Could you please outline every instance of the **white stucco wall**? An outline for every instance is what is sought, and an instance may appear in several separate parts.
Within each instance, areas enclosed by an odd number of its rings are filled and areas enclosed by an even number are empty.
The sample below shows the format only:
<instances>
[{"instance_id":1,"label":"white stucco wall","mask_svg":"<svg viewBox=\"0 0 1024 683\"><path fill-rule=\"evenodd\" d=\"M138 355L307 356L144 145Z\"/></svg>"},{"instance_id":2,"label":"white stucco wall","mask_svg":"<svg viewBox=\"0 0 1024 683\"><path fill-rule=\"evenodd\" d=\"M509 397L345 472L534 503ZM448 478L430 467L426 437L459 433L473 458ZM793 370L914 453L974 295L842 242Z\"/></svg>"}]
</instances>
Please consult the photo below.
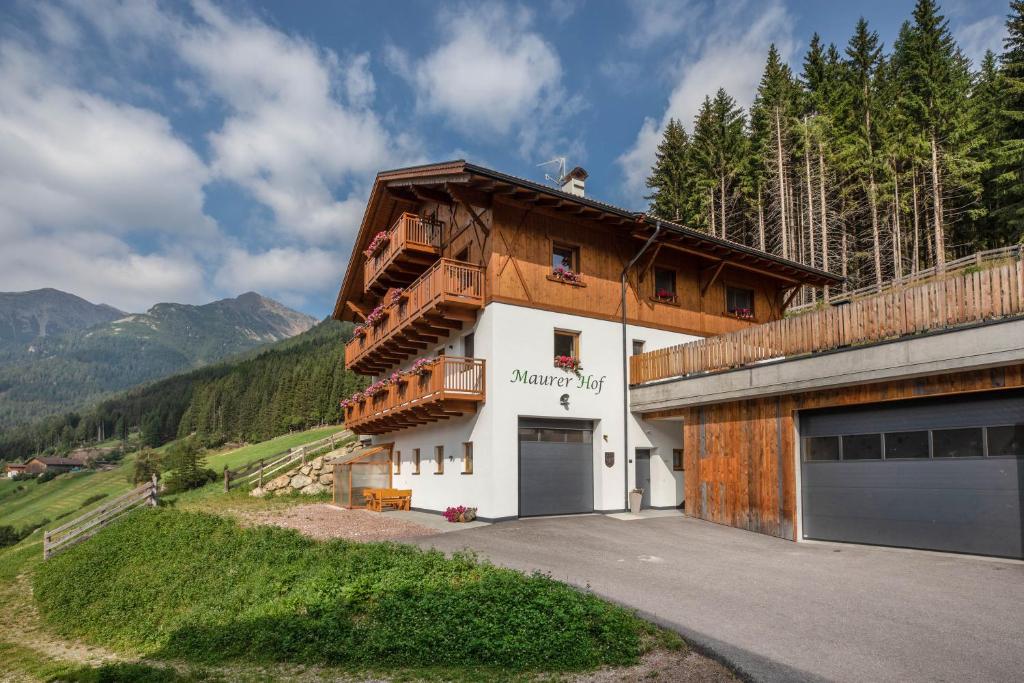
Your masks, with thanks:
<instances>
[{"instance_id":1,"label":"white stucco wall","mask_svg":"<svg viewBox=\"0 0 1024 683\"><path fill-rule=\"evenodd\" d=\"M462 355L462 339L468 332L475 332L475 357L487 359L487 400L474 415L375 437L375 443L393 442L402 455L401 473L394 477L395 487L413 489L413 507L436 510L459 504L477 507L481 518L502 518L518 516L518 421L520 417L594 420L595 510L620 510L624 508L624 470L628 470L630 488L635 484L632 458L623 459L622 403L623 399L621 326L613 322L497 303L486 306L475 326L454 334L444 346L448 355ZM681 422L649 422L630 414L630 449L651 448L652 506L660 507L678 506L682 501L682 472L672 472L672 449L682 445ZM580 332L581 378L553 367L553 335L555 328ZM630 325L626 338L630 350L634 339L645 341L645 351L693 340L693 336ZM468 440L474 443L474 474L463 475L462 444ZM445 474L435 475L434 446L445 446ZM412 448L421 448L421 475L412 475ZM605 467L604 452L615 452L614 467ZM568 394L568 409L559 403L561 395Z\"/></svg>"}]
</instances>

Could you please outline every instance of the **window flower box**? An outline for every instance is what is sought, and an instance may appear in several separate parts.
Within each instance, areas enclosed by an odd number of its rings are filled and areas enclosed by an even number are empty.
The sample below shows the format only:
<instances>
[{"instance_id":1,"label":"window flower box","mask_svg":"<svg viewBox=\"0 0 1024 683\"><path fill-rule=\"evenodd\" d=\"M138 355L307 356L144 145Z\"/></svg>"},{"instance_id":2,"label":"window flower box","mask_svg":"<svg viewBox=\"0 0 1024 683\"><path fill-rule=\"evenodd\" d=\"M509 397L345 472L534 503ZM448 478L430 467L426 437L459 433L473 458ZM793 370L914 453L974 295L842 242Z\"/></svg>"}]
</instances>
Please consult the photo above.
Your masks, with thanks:
<instances>
[{"instance_id":1,"label":"window flower box","mask_svg":"<svg viewBox=\"0 0 1024 683\"><path fill-rule=\"evenodd\" d=\"M752 309L748 308L740 308L728 311L726 314L742 320L754 320L754 313Z\"/></svg>"},{"instance_id":2,"label":"window flower box","mask_svg":"<svg viewBox=\"0 0 1024 683\"><path fill-rule=\"evenodd\" d=\"M552 270L551 279L573 285L582 286L583 282L582 276L580 274L565 266L557 266Z\"/></svg>"},{"instance_id":3,"label":"window flower box","mask_svg":"<svg viewBox=\"0 0 1024 683\"><path fill-rule=\"evenodd\" d=\"M582 363L580 359L572 356L559 355L554 357L554 365L558 368L578 375L582 370Z\"/></svg>"},{"instance_id":4,"label":"window flower box","mask_svg":"<svg viewBox=\"0 0 1024 683\"><path fill-rule=\"evenodd\" d=\"M663 303L676 303L676 294L666 289L657 289L652 297L655 301Z\"/></svg>"}]
</instances>

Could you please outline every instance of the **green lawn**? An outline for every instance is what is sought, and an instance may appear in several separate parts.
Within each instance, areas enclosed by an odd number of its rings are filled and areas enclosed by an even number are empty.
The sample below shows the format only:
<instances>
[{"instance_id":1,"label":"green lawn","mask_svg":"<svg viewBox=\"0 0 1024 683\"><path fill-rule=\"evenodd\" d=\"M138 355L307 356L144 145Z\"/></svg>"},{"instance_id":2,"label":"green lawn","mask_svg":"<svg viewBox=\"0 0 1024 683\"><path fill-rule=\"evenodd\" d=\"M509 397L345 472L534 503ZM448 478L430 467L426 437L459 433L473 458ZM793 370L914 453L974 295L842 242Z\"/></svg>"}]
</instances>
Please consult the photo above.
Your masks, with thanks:
<instances>
[{"instance_id":1,"label":"green lawn","mask_svg":"<svg viewBox=\"0 0 1024 683\"><path fill-rule=\"evenodd\" d=\"M24 485L24 491L0 498L0 525L12 525L16 527L37 523L48 517L53 523L64 513L73 513L79 510L85 500L95 495L106 493L106 500L129 490L132 486L128 480L133 460L130 456L120 466L108 471L87 471L63 474L48 482L39 483L35 480L27 480L13 483Z\"/></svg>"},{"instance_id":2,"label":"green lawn","mask_svg":"<svg viewBox=\"0 0 1024 683\"><path fill-rule=\"evenodd\" d=\"M344 430L343 426L334 425L288 434L266 441L210 456L207 459L208 466L218 473L222 471L225 465L232 470L242 467L262 459L271 459L289 449L324 438L330 435Z\"/></svg>"}]
</instances>

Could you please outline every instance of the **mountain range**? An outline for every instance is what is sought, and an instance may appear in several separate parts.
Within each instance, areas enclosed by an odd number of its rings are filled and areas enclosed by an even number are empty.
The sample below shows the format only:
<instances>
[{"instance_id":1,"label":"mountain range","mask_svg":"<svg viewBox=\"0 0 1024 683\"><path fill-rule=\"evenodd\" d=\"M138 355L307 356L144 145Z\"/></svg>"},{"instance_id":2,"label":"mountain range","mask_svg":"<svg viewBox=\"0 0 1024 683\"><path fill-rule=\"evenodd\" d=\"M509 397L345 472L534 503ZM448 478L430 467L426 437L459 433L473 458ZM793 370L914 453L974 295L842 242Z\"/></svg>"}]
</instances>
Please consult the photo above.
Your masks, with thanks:
<instances>
[{"instance_id":1,"label":"mountain range","mask_svg":"<svg viewBox=\"0 0 1024 683\"><path fill-rule=\"evenodd\" d=\"M126 313L105 304L93 304L77 296L50 288L25 292L0 293L0 427L85 405L113 392L215 362L302 333L317 324L315 319L253 292L203 305L158 303L144 313Z\"/></svg>"}]
</instances>

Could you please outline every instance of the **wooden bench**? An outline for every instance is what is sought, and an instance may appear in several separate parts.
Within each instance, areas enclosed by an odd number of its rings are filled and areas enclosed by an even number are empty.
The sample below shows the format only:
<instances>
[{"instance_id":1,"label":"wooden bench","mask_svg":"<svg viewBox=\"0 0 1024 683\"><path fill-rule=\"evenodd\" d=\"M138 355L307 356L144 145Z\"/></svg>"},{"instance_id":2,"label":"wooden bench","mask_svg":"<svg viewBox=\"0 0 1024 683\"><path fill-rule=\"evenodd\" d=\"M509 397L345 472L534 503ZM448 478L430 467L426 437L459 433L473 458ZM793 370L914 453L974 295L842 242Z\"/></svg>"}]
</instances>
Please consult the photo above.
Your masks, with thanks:
<instances>
[{"instance_id":1,"label":"wooden bench","mask_svg":"<svg viewBox=\"0 0 1024 683\"><path fill-rule=\"evenodd\" d=\"M388 488L381 488L377 489L367 489L365 493L367 500L367 509L374 511L380 512L386 507L393 508L399 510L410 510L412 491L408 490Z\"/></svg>"}]
</instances>

